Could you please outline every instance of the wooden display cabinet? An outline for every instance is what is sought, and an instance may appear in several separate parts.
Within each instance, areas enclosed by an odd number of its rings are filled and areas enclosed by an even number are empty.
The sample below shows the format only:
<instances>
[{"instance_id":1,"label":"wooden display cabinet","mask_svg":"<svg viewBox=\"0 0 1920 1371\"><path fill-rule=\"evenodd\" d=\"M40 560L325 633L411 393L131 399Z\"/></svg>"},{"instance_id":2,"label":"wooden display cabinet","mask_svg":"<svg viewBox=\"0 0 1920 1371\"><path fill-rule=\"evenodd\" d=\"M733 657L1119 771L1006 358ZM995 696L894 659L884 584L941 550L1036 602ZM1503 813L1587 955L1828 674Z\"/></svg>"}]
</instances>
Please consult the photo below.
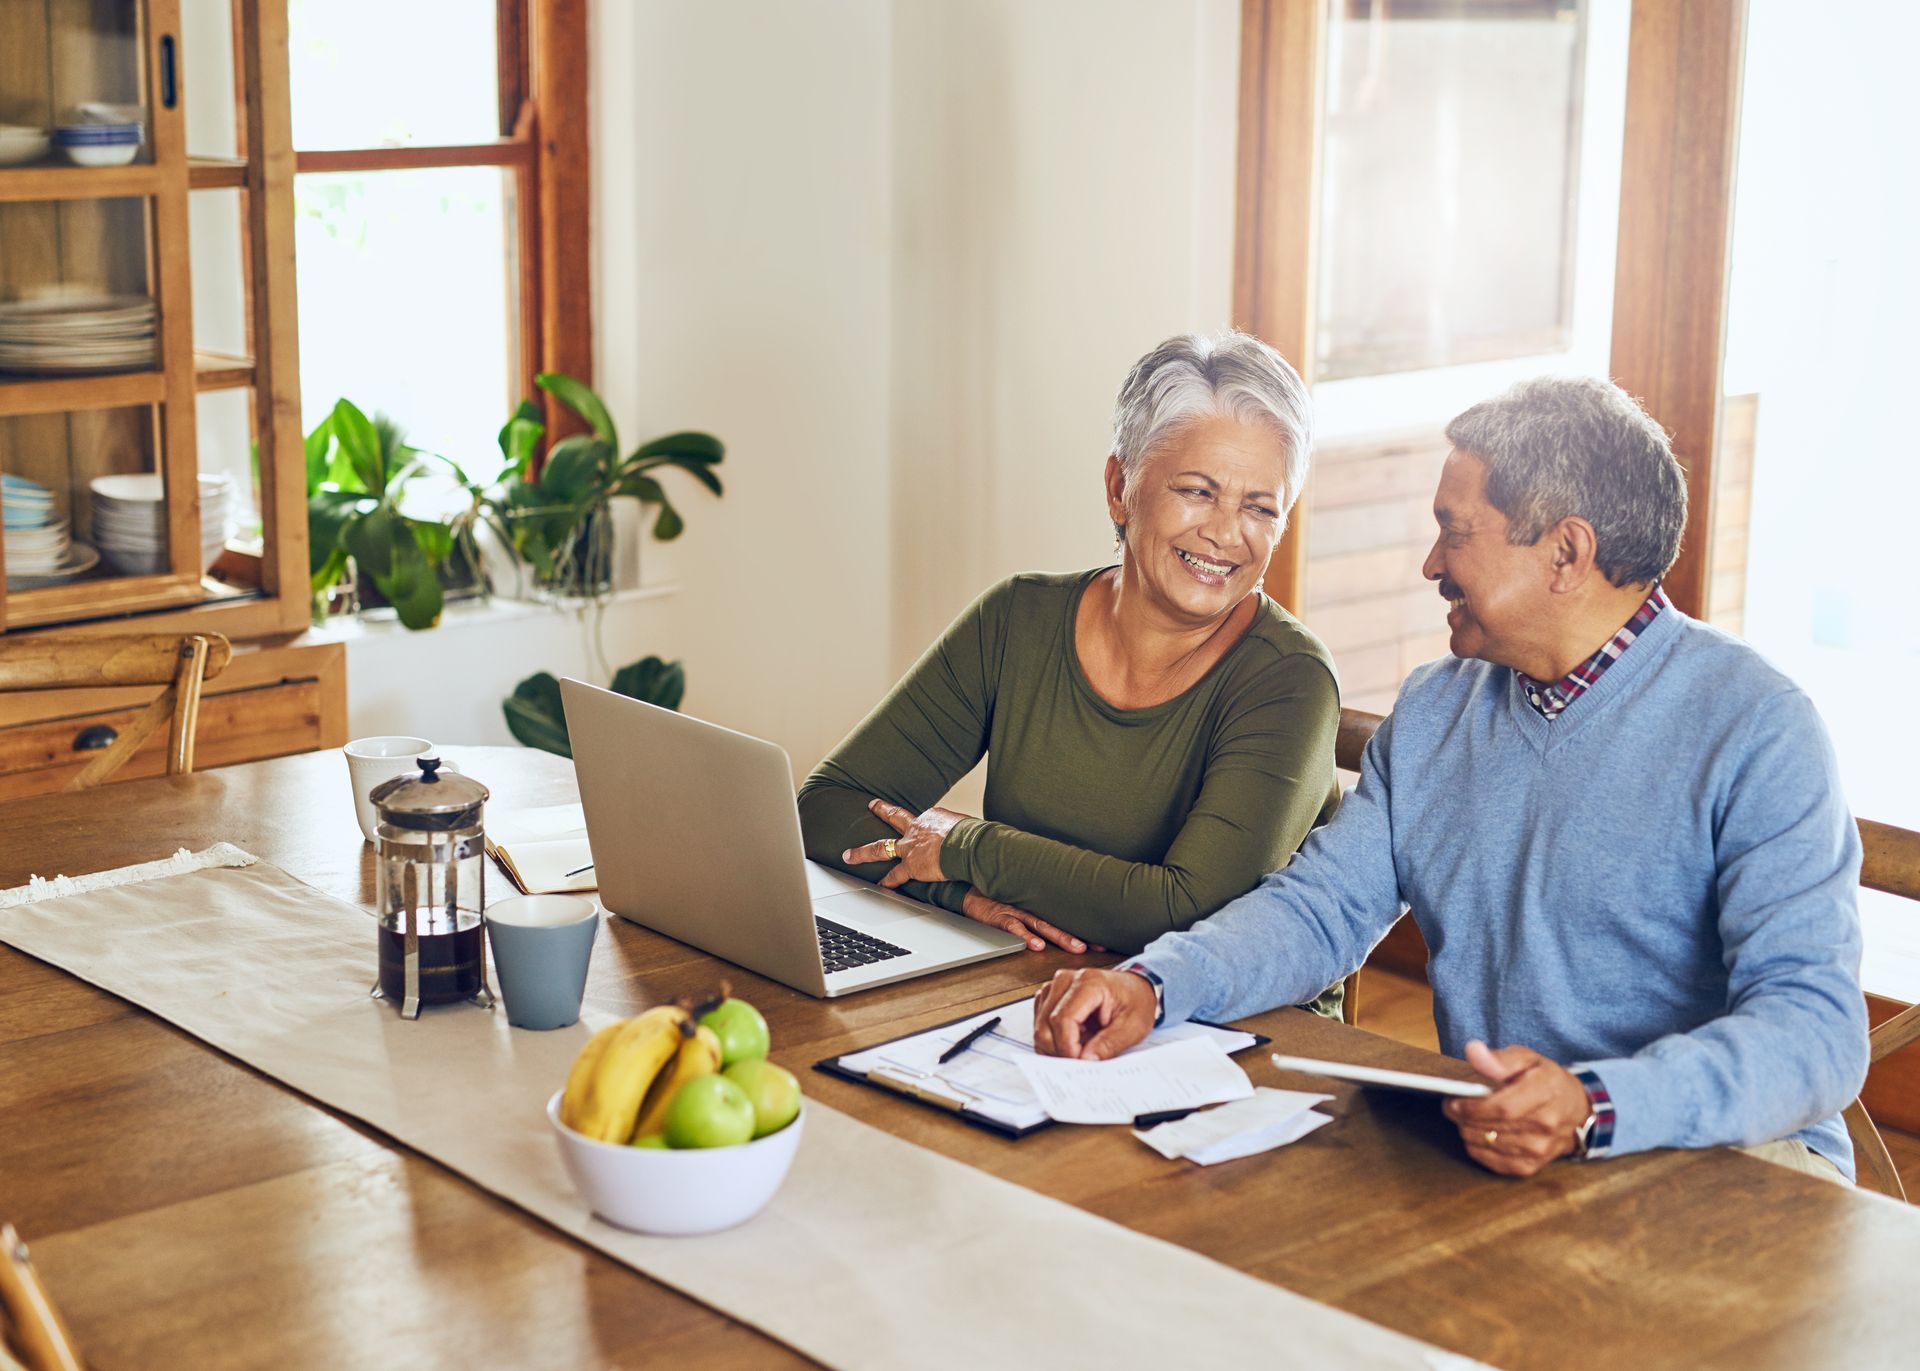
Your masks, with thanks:
<instances>
[{"instance_id":1,"label":"wooden display cabinet","mask_svg":"<svg viewBox=\"0 0 1920 1371\"><path fill-rule=\"evenodd\" d=\"M65 165L58 151L31 165L0 168L0 301L62 290L151 296L157 304L157 364L135 371L47 375L0 371L0 469L47 486L75 541L94 544L91 481L106 474L158 473L165 493L166 550L153 570L116 571L106 561L67 583L0 587L0 633L214 631L233 639L239 654L227 677L211 685L207 706L217 714L201 726L203 764L250 759L344 740L344 671L340 647L298 641L309 620L304 461L299 404L294 265L293 179L285 0L231 0L233 156L191 157L186 116L189 82L179 0L5 0L0 5L0 123L52 128L74 106L90 100L143 107L146 135L133 166L96 168ZM245 392L253 460L249 471L243 441L230 442L224 455L239 506L258 517L207 567L201 537L200 482L203 454L195 416L201 397L215 391ZM22 696L0 715L0 778L45 767L44 744L74 716L70 702ZM231 272L244 300L245 355L195 349L195 269ZM197 261L191 238L196 196L206 191L238 202L240 260ZM265 688L270 678L302 698L272 726L227 730L217 712L241 688ZM215 1L193 0L196 20L227 11Z\"/></svg>"}]
</instances>

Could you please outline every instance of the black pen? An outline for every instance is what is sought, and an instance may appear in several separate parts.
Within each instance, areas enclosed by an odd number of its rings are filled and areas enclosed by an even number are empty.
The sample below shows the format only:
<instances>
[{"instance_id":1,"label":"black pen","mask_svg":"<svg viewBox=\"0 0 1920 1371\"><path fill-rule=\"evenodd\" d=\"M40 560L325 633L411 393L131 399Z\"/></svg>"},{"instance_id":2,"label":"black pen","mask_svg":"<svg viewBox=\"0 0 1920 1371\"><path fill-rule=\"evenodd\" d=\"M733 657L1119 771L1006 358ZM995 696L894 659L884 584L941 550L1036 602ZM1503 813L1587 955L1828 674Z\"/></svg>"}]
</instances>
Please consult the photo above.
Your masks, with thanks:
<instances>
[{"instance_id":1,"label":"black pen","mask_svg":"<svg viewBox=\"0 0 1920 1371\"><path fill-rule=\"evenodd\" d=\"M945 1064L958 1056L979 1039L998 1026L1001 1021L1000 1016L995 1015L972 1029L952 1046L939 1055L937 1060L938 1064Z\"/></svg>"},{"instance_id":2,"label":"black pen","mask_svg":"<svg viewBox=\"0 0 1920 1371\"><path fill-rule=\"evenodd\" d=\"M569 878L576 876L594 868L594 864L590 863L565 873L565 877Z\"/></svg>"}]
</instances>

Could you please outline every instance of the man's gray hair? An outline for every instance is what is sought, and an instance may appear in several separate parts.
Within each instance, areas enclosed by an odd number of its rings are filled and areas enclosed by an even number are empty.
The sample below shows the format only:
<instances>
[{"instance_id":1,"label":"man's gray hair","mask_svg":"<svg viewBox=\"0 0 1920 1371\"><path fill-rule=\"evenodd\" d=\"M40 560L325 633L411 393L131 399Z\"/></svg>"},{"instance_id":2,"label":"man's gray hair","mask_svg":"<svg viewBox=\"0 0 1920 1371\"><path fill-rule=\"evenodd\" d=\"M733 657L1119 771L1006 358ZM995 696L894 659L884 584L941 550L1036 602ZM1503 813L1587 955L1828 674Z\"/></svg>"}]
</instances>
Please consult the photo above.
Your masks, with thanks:
<instances>
[{"instance_id":1,"label":"man's gray hair","mask_svg":"<svg viewBox=\"0 0 1920 1371\"><path fill-rule=\"evenodd\" d=\"M1298 373L1276 350L1249 334L1227 330L1211 336L1180 334L1158 345L1136 363L1121 386L1114 413L1113 450L1131 484L1150 453L1196 419L1216 415L1265 426L1280 435L1287 452L1282 491L1278 492L1283 516L1297 498L1307 474L1311 436L1311 401Z\"/></svg>"},{"instance_id":2,"label":"man's gray hair","mask_svg":"<svg viewBox=\"0 0 1920 1371\"><path fill-rule=\"evenodd\" d=\"M1664 430L1619 385L1598 378L1548 376L1520 382L1498 396L1468 408L1449 423L1444 434L1454 448L1477 458L1487 466L1487 500L1509 520L1508 543L1530 546L1561 519L1577 515L1594 527L1597 567L1614 586L1650 583L1665 575L1678 553L1688 511L1687 481Z\"/></svg>"}]
</instances>

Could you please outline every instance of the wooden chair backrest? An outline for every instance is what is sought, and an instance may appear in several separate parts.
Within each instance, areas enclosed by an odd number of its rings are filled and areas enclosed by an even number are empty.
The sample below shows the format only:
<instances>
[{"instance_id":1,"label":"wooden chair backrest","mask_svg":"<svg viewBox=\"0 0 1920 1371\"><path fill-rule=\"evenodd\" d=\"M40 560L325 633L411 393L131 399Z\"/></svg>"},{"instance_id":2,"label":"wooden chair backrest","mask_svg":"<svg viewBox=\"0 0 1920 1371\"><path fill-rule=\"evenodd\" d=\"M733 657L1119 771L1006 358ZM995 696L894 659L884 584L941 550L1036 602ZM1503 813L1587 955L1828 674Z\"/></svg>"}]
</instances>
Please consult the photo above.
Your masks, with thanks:
<instances>
[{"instance_id":1,"label":"wooden chair backrest","mask_svg":"<svg viewBox=\"0 0 1920 1371\"><path fill-rule=\"evenodd\" d=\"M159 685L164 687L156 699L67 785L69 790L86 789L101 783L119 769L164 722L170 724L167 774L184 774L192 772L202 683L219 675L231 661L232 646L222 634L88 636L38 635L0 640L0 692Z\"/></svg>"},{"instance_id":2,"label":"wooden chair backrest","mask_svg":"<svg viewBox=\"0 0 1920 1371\"><path fill-rule=\"evenodd\" d=\"M1861 886L1920 902L1920 833L1870 820L1856 820L1863 847ZM1906 1196L1894 1165L1877 1128L1858 1098L1843 1113L1854 1145L1860 1184L1904 1200ZM1336 743L1336 764L1344 770L1358 770L1364 749L1385 716L1343 708ZM1920 1006L1914 1006L1875 1027L1870 1034L1870 1059L1876 1062L1920 1038ZM1348 999L1357 1006L1358 971L1348 981Z\"/></svg>"}]
</instances>

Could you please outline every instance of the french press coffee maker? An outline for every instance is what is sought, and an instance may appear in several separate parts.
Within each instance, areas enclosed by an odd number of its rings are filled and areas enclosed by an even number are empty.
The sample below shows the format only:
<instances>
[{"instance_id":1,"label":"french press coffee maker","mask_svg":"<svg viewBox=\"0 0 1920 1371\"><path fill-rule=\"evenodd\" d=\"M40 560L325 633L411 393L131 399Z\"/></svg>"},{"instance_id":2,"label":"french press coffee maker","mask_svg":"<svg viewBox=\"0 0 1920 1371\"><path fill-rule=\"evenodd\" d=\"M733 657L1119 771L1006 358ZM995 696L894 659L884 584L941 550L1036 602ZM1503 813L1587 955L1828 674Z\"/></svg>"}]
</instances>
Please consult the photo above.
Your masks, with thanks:
<instances>
[{"instance_id":1,"label":"french press coffee maker","mask_svg":"<svg viewBox=\"0 0 1920 1371\"><path fill-rule=\"evenodd\" d=\"M371 994L398 1004L402 1018L417 1019L421 1006L467 1001L491 1008L484 947L485 864L482 810L489 793L485 786L454 771L444 771L437 756L418 760L419 774L395 777L374 788L369 796L377 812L378 980Z\"/></svg>"}]
</instances>

